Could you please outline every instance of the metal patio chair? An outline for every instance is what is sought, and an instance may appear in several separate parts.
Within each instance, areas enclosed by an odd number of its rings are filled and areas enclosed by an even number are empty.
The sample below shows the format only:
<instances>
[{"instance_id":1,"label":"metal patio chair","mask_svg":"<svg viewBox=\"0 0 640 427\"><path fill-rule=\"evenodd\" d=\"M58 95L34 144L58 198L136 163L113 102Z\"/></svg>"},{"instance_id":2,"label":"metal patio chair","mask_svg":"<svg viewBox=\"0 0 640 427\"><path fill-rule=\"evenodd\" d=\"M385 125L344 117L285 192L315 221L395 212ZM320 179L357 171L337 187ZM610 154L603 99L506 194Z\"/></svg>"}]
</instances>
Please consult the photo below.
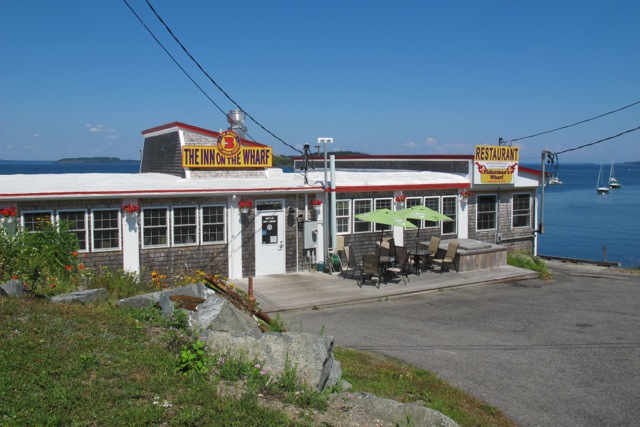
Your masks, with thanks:
<instances>
[{"instance_id":1,"label":"metal patio chair","mask_svg":"<svg viewBox=\"0 0 640 427\"><path fill-rule=\"evenodd\" d=\"M455 258L459 244L456 240L449 243L445 256L442 258L435 258L431 261L435 264L440 264L440 271L441 275L446 264L448 272L451 264L453 264L456 269L456 273L458 270L455 264Z\"/></svg>"}]
</instances>

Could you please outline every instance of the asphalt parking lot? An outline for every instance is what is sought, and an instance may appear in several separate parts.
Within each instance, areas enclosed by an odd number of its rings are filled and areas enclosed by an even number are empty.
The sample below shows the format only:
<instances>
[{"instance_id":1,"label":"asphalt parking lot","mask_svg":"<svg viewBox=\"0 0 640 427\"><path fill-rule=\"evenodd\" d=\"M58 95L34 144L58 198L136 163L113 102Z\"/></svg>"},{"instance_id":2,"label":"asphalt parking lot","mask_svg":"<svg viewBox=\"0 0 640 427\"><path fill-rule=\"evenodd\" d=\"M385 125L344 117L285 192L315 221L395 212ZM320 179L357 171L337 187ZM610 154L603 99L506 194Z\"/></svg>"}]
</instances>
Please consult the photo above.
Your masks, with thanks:
<instances>
[{"instance_id":1,"label":"asphalt parking lot","mask_svg":"<svg viewBox=\"0 0 640 427\"><path fill-rule=\"evenodd\" d=\"M567 426L640 425L640 390L640 275L612 273L606 269L587 266L576 266L549 262L556 279L547 283L535 279L449 289L390 299L338 307L279 313L291 331L305 331L333 335L337 345L377 352L403 360L436 373L444 379L497 407L521 426Z\"/></svg>"}]
</instances>

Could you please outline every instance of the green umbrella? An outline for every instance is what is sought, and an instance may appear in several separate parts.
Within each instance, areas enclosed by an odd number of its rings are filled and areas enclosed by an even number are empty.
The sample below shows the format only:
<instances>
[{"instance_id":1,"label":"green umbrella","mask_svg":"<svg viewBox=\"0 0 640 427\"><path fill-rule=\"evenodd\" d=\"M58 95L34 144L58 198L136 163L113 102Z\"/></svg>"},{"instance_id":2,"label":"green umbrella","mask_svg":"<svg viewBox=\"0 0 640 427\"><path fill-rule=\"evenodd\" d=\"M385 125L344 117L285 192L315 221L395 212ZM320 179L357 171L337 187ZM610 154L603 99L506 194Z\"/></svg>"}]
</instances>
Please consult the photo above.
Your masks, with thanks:
<instances>
[{"instance_id":1,"label":"green umbrella","mask_svg":"<svg viewBox=\"0 0 640 427\"><path fill-rule=\"evenodd\" d=\"M356 219L373 223L383 224L387 225L411 228L417 227L411 222L391 211L388 209L384 208L364 213L355 215ZM383 236L384 230L382 230L381 239L381 243Z\"/></svg>"},{"instance_id":2,"label":"green umbrella","mask_svg":"<svg viewBox=\"0 0 640 427\"><path fill-rule=\"evenodd\" d=\"M396 215L402 218L408 219L425 220L434 222L445 221L450 221L453 219L449 217L431 209L423 205L414 205L414 206L395 212ZM419 244L419 238L420 228L418 228L416 240L416 252Z\"/></svg>"}]
</instances>

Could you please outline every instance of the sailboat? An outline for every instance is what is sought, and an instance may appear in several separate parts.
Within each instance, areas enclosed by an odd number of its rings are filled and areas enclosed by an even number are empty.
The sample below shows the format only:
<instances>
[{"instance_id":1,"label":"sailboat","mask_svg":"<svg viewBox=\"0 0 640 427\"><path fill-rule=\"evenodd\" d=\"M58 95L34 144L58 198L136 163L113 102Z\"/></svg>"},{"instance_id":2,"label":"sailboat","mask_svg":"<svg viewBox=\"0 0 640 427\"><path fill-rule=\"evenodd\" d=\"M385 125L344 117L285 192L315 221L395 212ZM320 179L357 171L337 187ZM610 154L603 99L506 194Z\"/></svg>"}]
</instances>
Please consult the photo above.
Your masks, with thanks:
<instances>
[{"instance_id":1,"label":"sailboat","mask_svg":"<svg viewBox=\"0 0 640 427\"><path fill-rule=\"evenodd\" d=\"M610 170L609 179L609 187L612 188L617 188L621 187L621 185L614 175L614 162L612 161Z\"/></svg>"},{"instance_id":2,"label":"sailboat","mask_svg":"<svg viewBox=\"0 0 640 427\"><path fill-rule=\"evenodd\" d=\"M601 165L598 177L597 186L596 191L597 189L597 194L607 194L610 190L608 186L606 186L602 180L603 169L603 165L601 163Z\"/></svg>"}]
</instances>

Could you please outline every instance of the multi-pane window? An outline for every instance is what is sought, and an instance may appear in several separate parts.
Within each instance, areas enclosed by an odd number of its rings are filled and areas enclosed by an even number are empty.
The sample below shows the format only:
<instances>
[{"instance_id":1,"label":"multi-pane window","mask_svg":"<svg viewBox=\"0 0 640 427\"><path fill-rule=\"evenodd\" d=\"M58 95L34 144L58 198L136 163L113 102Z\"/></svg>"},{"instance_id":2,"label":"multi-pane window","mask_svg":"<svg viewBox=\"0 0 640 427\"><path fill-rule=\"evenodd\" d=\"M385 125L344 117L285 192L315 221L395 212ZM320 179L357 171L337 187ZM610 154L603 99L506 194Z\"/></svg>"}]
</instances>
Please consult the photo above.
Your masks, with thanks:
<instances>
[{"instance_id":1,"label":"multi-pane window","mask_svg":"<svg viewBox=\"0 0 640 427\"><path fill-rule=\"evenodd\" d=\"M410 197L406 198L406 207L409 208L420 205L422 202L422 198L420 197ZM421 228L421 220L417 219L408 219L408 221L414 224L417 228Z\"/></svg>"},{"instance_id":2,"label":"multi-pane window","mask_svg":"<svg viewBox=\"0 0 640 427\"><path fill-rule=\"evenodd\" d=\"M512 227L529 227L531 223L531 198L530 194L516 194L513 196L512 207Z\"/></svg>"},{"instance_id":3,"label":"multi-pane window","mask_svg":"<svg viewBox=\"0 0 640 427\"><path fill-rule=\"evenodd\" d=\"M59 220L66 222L70 231L76 234L78 243L79 250L84 251L88 250L88 231L86 217L86 210L79 210L77 211L58 211Z\"/></svg>"},{"instance_id":4,"label":"multi-pane window","mask_svg":"<svg viewBox=\"0 0 640 427\"><path fill-rule=\"evenodd\" d=\"M23 212L23 226L25 230L30 231L37 231L42 224L51 224L52 212L50 211L33 211L29 212Z\"/></svg>"},{"instance_id":5,"label":"multi-pane window","mask_svg":"<svg viewBox=\"0 0 640 427\"><path fill-rule=\"evenodd\" d=\"M452 219L452 221L442 221L442 234L453 234L457 232L457 196L442 196L442 214L446 215Z\"/></svg>"},{"instance_id":6,"label":"multi-pane window","mask_svg":"<svg viewBox=\"0 0 640 427\"><path fill-rule=\"evenodd\" d=\"M225 242L225 210L224 206L202 206L202 231L201 235L202 243L210 243Z\"/></svg>"},{"instance_id":7,"label":"multi-pane window","mask_svg":"<svg viewBox=\"0 0 640 427\"><path fill-rule=\"evenodd\" d=\"M173 245L188 245L197 244L197 222L196 207L173 207L173 226L172 230L173 234Z\"/></svg>"},{"instance_id":8,"label":"multi-pane window","mask_svg":"<svg viewBox=\"0 0 640 427\"><path fill-rule=\"evenodd\" d=\"M425 207L426 207L434 211L439 213L440 211L440 198L438 197L425 197L424 203ZM433 221L426 221L425 219L424 223L424 227L427 228L431 227L435 227L439 224L438 223Z\"/></svg>"},{"instance_id":9,"label":"multi-pane window","mask_svg":"<svg viewBox=\"0 0 640 427\"><path fill-rule=\"evenodd\" d=\"M476 200L477 202L477 218L476 223L477 230L494 230L496 227L496 219L497 195L478 195Z\"/></svg>"},{"instance_id":10,"label":"multi-pane window","mask_svg":"<svg viewBox=\"0 0 640 427\"><path fill-rule=\"evenodd\" d=\"M116 209L109 210L96 210L92 211L93 249L98 250L119 249L120 245L120 229L119 224L120 212Z\"/></svg>"},{"instance_id":11,"label":"multi-pane window","mask_svg":"<svg viewBox=\"0 0 640 427\"><path fill-rule=\"evenodd\" d=\"M350 226L351 204L351 200L336 200L336 226L338 234L345 234L350 233Z\"/></svg>"},{"instance_id":12,"label":"multi-pane window","mask_svg":"<svg viewBox=\"0 0 640 427\"><path fill-rule=\"evenodd\" d=\"M375 199L374 206L374 210L383 209L387 209L391 210L392 204L392 198L384 198L382 199ZM390 225L374 223L374 231L379 231L388 230L392 227Z\"/></svg>"},{"instance_id":13,"label":"multi-pane window","mask_svg":"<svg viewBox=\"0 0 640 427\"><path fill-rule=\"evenodd\" d=\"M168 246L168 210L165 208L143 208L142 213L143 246L147 247L152 246Z\"/></svg>"},{"instance_id":14,"label":"multi-pane window","mask_svg":"<svg viewBox=\"0 0 640 427\"><path fill-rule=\"evenodd\" d=\"M354 233L371 232L371 223L366 221L358 220L355 216L356 215L372 211L372 201L369 199L357 199L353 201L354 203L353 213L354 213Z\"/></svg>"}]
</instances>

